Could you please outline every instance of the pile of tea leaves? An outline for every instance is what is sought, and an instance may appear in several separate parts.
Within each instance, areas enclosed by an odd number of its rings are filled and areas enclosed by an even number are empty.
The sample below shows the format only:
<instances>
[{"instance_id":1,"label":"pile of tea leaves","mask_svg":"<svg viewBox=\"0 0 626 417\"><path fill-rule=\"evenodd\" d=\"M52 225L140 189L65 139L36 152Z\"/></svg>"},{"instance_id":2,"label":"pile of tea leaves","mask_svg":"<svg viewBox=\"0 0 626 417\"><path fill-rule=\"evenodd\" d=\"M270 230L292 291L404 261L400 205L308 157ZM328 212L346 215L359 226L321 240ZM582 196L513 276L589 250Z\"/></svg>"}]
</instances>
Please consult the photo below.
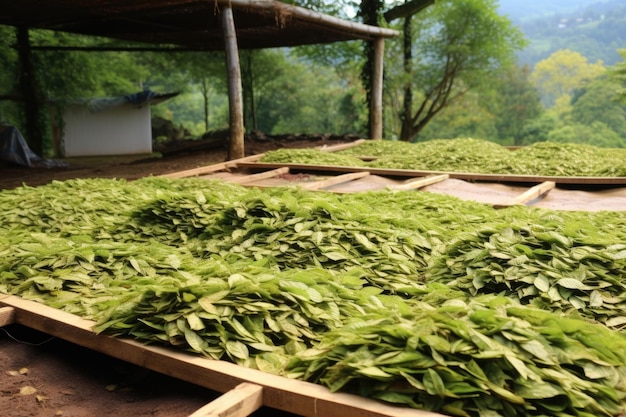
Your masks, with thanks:
<instances>
[{"instance_id":1,"label":"pile of tea leaves","mask_svg":"<svg viewBox=\"0 0 626 417\"><path fill-rule=\"evenodd\" d=\"M350 392L392 403L459 416L570 415L574 416L623 415L626 398L626 291L626 215L621 212L577 213L514 207L498 211L481 204L428 193L382 191L343 195L286 188L260 190L199 179L148 178L131 182L101 179L73 180L0 192L0 291L49 305L95 321L95 331L164 345L280 375L325 385L334 391Z\"/></svg>"},{"instance_id":2,"label":"pile of tea leaves","mask_svg":"<svg viewBox=\"0 0 626 417\"><path fill-rule=\"evenodd\" d=\"M384 140L367 140L347 149L335 152L336 156L329 156L330 152L312 149L307 151L305 160L297 150L283 149L266 153L260 162L301 163L324 165L363 166L374 168L400 169L489 174L505 174L551 176L586 176L615 177L626 176L626 150L602 148L584 144L540 142L513 151L501 145L485 140L466 138L458 139L438 139L415 143ZM337 158L340 155L345 158L351 157L343 161Z\"/></svg>"}]
</instances>

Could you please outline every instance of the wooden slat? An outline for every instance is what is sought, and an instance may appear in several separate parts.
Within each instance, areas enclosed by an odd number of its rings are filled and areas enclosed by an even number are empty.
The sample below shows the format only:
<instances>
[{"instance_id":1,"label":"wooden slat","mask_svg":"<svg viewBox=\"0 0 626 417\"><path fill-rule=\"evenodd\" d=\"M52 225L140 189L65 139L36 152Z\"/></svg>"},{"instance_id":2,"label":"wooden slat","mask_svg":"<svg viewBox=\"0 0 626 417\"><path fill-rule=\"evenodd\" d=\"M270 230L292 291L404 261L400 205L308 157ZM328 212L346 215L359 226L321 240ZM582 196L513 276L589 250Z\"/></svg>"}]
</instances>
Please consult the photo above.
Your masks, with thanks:
<instances>
[{"instance_id":1,"label":"wooden slat","mask_svg":"<svg viewBox=\"0 0 626 417\"><path fill-rule=\"evenodd\" d=\"M370 172L359 172L353 173L340 175L323 180L307 183L302 184L302 188L309 190L318 190L335 185L362 178L370 175Z\"/></svg>"},{"instance_id":2,"label":"wooden slat","mask_svg":"<svg viewBox=\"0 0 626 417\"><path fill-rule=\"evenodd\" d=\"M449 174L442 174L440 175L434 175L419 179L415 180L410 180L406 182L401 184L388 187L390 189L395 191L410 190L422 188L426 186L441 182L449 179Z\"/></svg>"},{"instance_id":3,"label":"wooden slat","mask_svg":"<svg viewBox=\"0 0 626 417\"><path fill-rule=\"evenodd\" d=\"M15 322L15 310L11 307L4 307L0 308L0 327L2 327L6 326Z\"/></svg>"},{"instance_id":4,"label":"wooden slat","mask_svg":"<svg viewBox=\"0 0 626 417\"><path fill-rule=\"evenodd\" d=\"M330 152L334 152L344 150L358 145L366 141L365 139L360 139L355 141L348 143L333 145L329 146L325 146L317 148L319 150Z\"/></svg>"},{"instance_id":5,"label":"wooden slat","mask_svg":"<svg viewBox=\"0 0 626 417\"><path fill-rule=\"evenodd\" d=\"M396 169L361 167L353 167L329 165L296 164L280 163L257 163L242 162L236 166L244 168L271 169L281 167L289 167L291 172L298 171L353 172L362 172L366 171L374 175L398 177L422 177L430 175L437 175L448 174L450 178L461 179L471 181L480 181L502 183L534 183L548 181L552 181L558 184L603 185L626 185L626 177L575 177L553 176L541 176L506 174L484 174L418 170Z\"/></svg>"},{"instance_id":6,"label":"wooden slat","mask_svg":"<svg viewBox=\"0 0 626 417\"><path fill-rule=\"evenodd\" d=\"M193 413L188 417L246 417L262 407L263 403L262 392L264 388L256 384L242 383L230 391L203 407Z\"/></svg>"},{"instance_id":7,"label":"wooden slat","mask_svg":"<svg viewBox=\"0 0 626 417\"><path fill-rule=\"evenodd\" d=\"M289 167L283 167L255 174L248 175L243 177L235 177L227 181L238 184L246 184L261 180L275 177L289 172Z\"/></svg>"},{"instance_id":8,"label":"wooden slat","mask_svg":"<svg viewBox=\"0 0 626 417\"><path fill-rule=\"evenodd\" d=\"M228 362L212 360L199 356L155 346L144 345L136 341L96 334L91 330L95 323L65 312L14 296L0 298L0 306L14 307L15 311L15 322L119 359L219 392L227 392L245 381L263 387L263 405L307 417L444 417L440 414L418 410L393 406L359 396L339 393L332 393L325 387L310 383L294 380L239 366Z\"/></svg>"},{"instance_id":9,"label":"wooden slat","mask_svg":"<svg viewBox=\"0 0 626 417\"><path fill-rule=\"evenodd\" d=\"M507 202L500 204L494 204L494 208L500 208L509 207L515 205L525 205L529 202L542 196L551 191L556 186L555 182L551 181L547 181L530 188L526 191L513 199Z\"/></svg>"},{"instance_id":10,"label":"wooden slat","mask_svg":"<svg viewBox=\"0 0 626 417\"><path fill-rule=\"evenodd\" d=\"M221 163L200 167L172 173L166 174L161 175L161 177L178 179L179 178L184 178L208 174L219 171L227 169L236 167L238 163L243 162L253 162L258 160L264 156L264 154L257 154L254 155L238 159Z\"/></svg>"}]
</instances>

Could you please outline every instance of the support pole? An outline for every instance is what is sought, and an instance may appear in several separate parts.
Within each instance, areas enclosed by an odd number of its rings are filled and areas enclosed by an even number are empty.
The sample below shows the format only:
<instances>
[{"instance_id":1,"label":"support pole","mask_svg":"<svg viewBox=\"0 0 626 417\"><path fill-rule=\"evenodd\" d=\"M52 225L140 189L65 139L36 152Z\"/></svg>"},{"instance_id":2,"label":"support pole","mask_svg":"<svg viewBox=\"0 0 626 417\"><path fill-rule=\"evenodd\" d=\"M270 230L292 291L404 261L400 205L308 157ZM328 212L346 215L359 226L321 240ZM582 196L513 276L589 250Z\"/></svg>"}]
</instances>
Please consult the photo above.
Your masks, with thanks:
<instances>
[{"instance_id":1,"label":"support pole","mask_svg":"<svg viewBox=\"0 0 626 417\"><path fill-rule=\"evenodd\" d=\"M228 160L237 159L244 157L244 134L243 107L242 84L236 33L232 8L230 3L223 6L222 13L222 23L225 42L227 72L228 76L229 112L230 122L230 132L228 156Z\"/></svg>"},{"instance_id":2,"label":"support pole","mask_svg":"<svg viewBox=\"0 0 626 417\"><path fill-rule=\"evenodd\" d=\"M39 155L43 155L43 148L45 125L42 110L43 103L40 91L38 86L32 57L32 53L28 28L21 26L16 29L18 54L19 58L19 80L24 109L24 113L26 125L24 128L27 141L32 150Z\"/></svg>"},{"instance_id":3,"label":"support pole","mask_svg":"<svg viewBox=\"0 0 626 417\"><path fill-rule=\"evenodd\" d=\"M378 37L374 42L374 62L372 70L371 106L370 113L370 125L371 139L382 139L383 135L383 111L382 107L383 77L384 47L384 37Z\"/></svg>"}]
</instances>

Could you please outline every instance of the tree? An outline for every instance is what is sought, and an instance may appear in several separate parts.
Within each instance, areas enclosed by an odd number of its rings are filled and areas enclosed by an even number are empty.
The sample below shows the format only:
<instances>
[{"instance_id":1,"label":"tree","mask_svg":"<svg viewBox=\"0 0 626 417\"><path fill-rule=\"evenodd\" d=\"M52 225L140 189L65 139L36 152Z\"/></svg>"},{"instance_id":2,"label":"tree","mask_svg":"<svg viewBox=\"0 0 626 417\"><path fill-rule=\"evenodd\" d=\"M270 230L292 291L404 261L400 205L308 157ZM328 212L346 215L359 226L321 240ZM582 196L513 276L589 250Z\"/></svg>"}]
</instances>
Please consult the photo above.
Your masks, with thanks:
<instances>
[{"instance_id":1,"label":"tree","mask_svg":"<svg viewBox=\"0 0 626 417\"><path fill-rule=\"evenodd\" d=\"M616 98L622 102L622 103L626 103L626 49L621 49L619 52L622 57L624 58L624 62L619 63L614 66L609 72L609 76L611 80L619 85L619 86Z\"/></svg>"},{"instance_id":2,"label":"tree","mask_svg":"<svg viewBox=\"0 0 626 417\"><path fill-rule=\"evenodd\" d=\"M616 148L623 148L625 144L623 139L614 131L603 122L596 121L588 125L577 123L565 125L549 132L547 136L547 140L552 142L569 143L577 143L588 144L601 147Z\"/></svg>"},{"instance_id":3,"label":"tree","mask_svg":"<svg viewBox=\"0 0 626 417\"><path fill-rule=\"evenodd\" d=\"M576 92L573 97L571 103L571 112L568 118L577 123L589 126L601 121L607 129L611 130L620 136L626 141L626 104L619 103L616 99L616 92L619 88L619 85L606 77L601 77L590 82L583 88Z\"/></svg>"},{"instance_id":4,"label":"tree","mask_svg":"<svg viewBox=\"0 0 626 417\"><path fill-rule=\"evenodd\" d=\"M497 3L493 0L442 0L419 14L420 18L415 27L411 28L414 52L410 70L412 74L407 84L399 82L405 89L404 99L406 104L403 112L400 139L406 141L412 140L434 117L455 100L460 98L469 91L494 78L500 69L512 62L515 50L521 48L524 44L521 32L512 26L511 21L497 13Z\"/></svg>"},{"instance_id":5,"label":"tree","mask_svg":"<svg viewBox=\"0 0 626 417\"><path fill-rule=\"evenodd\" d=\"M537 87L542 97L542 101L547 107L551 107L555 105L560 98L569 101L574 90L583 86L586 81L589 81L601 75L605 70L602 61L598 61L594 64L588 62L587 58L577 52L567 49L556 51L547 58L541 61L536 64L531 75L531 79Z\"/></svg>"},{"instance_id":6,"label":"tree","mask_svg":"<svg viewBox=\"0 0 626 417\"><path fill-rule=\"evenodd\" d=\"M523 145L529 122L539 117L543 111L538 91L529 80L530 70L527 66L521 67L514 65L504 70L496 81L496 93L491 106L496 117L495 123L500 140L507 142L511 139L513 145L518 146Z\"/></svg>"}]
</instances>

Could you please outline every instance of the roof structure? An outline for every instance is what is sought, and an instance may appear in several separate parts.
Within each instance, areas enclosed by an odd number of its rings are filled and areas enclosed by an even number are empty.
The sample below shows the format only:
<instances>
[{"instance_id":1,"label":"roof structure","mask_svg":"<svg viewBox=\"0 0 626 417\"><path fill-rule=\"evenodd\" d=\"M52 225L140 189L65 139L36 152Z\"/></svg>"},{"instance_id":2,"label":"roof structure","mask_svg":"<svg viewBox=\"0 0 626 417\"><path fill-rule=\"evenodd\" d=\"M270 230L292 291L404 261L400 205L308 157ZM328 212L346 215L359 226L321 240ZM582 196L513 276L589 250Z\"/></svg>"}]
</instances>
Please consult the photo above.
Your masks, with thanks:
<instances>
[{"instance_id":1,"label":"roof structure","mask_svg":"<svg viewBox=\"0 0 626 417\"><path fill-rule=\"evenodd\" d=\"M327 43L359 39L366 40L397 36L397 31L339 19L303 8L271 0L45 0L22 0L6 2L0 15L0 24L36 29L44 29L152 44L175 45L191 49L206 50L224 50L224 38L220 13L223 6L231 6L236 26L238 47L242 49L281 47L320 43Z\"/></svg>"},{"instance_id":2,"label":"roof structure","mask_svg":"<svg viewBox=\"0 0 626 417\"><path fill-rule=\"evenodd\" d=\"M374 45L374 60L372 80L372 96L370 106L370 129L372 138L382 138L382 95L384 38L400 35L398 31L353 22L318 13L308 9L272 0L21 0L6 2L0 15L0 24L17 26L18 52L22 66L27 69L21 72L21 85L27 123L32 126L31 137L42 138L37 88L31 69L31 50L45 46L31 44L28 32L32 29L44 29L149 44L205 51L224 50L226 54L228 81L230 125L229 158L242 157L244 137L242 91L238 50L292 46L353 40L371 41ZM53 49L64 49L55 45Z\"/></svg>"}]
</instances>

